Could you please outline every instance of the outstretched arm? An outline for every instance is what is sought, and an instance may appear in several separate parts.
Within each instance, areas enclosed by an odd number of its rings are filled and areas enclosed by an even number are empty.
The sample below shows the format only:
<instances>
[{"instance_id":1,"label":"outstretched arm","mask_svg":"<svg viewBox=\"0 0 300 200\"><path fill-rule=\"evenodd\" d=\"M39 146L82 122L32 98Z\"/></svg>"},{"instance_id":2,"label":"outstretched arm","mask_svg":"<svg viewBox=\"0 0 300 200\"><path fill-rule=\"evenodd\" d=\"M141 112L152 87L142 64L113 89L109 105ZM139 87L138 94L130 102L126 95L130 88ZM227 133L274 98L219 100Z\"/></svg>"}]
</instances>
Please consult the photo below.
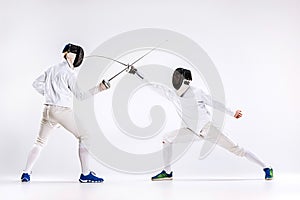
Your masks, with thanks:
<instances>
[{"instance_id":1,"label":"outstretched arm","mask_svg":"<svg viewBox=\"0 0 300 200\"><path fill-rule=\"evenodd\" d=\"M229 115L234 117L237 119L242 117L242 111L240 110L238 110L234 112L230 109L228 108L222 103L213 99L208 95L206 94L201 90L200 91L200 99L199 103L203 103L210 106L215 108L219 110L220 111L224 112ZM155 91L173 101L178 97L175 92L167 88L160 85L150 83L145 77L144 75L140 73L137 69L132 66L129 66L127 72L134 75L145 82L146 83L152 86L152 88L155 88Z\"/></svg>"},{"instance_id":2,"label":"outstretched arm","mask_svg":"<svg viewBox=\"0 0 300 200\"><path fill-rule=\"evenodd\" d=\"M144 75L137 70L137 69L132 66L129 66L127 72L134 75L135 76L139 79L141 80L148 85L149 85L158 93L162 96L167 98L168 100L173 101L177 99L178 97L174 91L162 85L154 84L147 80Z\"/></svg>"}]
</instances>

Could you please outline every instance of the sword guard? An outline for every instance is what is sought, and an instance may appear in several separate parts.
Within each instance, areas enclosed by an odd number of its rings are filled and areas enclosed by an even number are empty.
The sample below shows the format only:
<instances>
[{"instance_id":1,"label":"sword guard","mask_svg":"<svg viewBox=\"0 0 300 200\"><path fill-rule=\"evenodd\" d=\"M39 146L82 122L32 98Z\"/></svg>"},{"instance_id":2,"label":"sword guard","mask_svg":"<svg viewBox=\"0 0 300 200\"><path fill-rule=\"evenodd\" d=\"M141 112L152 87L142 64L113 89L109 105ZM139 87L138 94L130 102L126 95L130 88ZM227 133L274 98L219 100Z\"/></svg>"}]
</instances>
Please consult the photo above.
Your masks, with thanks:
<instances>
[{"instance_id":1,"label":"sword guard","mask_svg":"<svg viewBox=\"0 0 300 200\"><path fill-rule=\"evenodd\" d=\"M102 84L107 88L105 89L109 89L110 87L110 82L108 81L102 80Z\"/></svg>"}]
</instances>

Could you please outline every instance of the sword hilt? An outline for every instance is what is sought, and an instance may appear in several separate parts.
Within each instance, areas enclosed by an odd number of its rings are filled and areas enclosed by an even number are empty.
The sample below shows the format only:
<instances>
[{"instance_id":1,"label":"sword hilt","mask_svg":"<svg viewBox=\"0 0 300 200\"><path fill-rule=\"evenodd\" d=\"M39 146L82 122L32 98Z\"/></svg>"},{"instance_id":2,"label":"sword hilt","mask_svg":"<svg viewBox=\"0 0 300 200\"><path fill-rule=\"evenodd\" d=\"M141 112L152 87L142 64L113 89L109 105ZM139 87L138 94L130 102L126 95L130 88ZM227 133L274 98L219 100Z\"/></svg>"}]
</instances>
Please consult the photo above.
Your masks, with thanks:
<instances>
[{"instance_id":1,"label":"sword hilt","mask_svg":"<svg viewBox=\"0 0 300 200\"><path fill-rule=\"evenodd\" d=\"M107 88L105 89L109 89L110 88L110 84L109 81L102 80L102 84Z\"/></svg>"}]
</instances>

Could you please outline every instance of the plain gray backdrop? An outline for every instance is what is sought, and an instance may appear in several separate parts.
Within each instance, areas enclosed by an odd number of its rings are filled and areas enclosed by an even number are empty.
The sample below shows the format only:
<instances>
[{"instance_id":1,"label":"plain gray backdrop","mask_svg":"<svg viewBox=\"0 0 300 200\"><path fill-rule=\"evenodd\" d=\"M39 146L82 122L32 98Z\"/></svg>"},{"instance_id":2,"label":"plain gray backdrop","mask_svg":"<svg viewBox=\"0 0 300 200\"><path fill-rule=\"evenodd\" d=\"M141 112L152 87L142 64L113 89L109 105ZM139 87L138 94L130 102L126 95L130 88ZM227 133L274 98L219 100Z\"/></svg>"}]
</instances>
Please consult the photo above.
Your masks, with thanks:
<instances>
[{"instance_id":1,"label":"plain gray backdrop","mask_svg":"<svg viewBox=\"0 0 300 200\"><path fill-rule=\"evenodd\" d=\"M0 0L0 22L1 26L0 39L1 71L0 75L1 105L0 176L19 178L26 161L27 154L32 146L38 131L44 99L31 87L33 80L49 66L61 61L61 50L66 43L71 42L82 45L87 55L93 51L99 44L120 33L141 28L159 28L172 30L185 35L199 44L212 59L222 79L225 90L227 104L232 108L244 110L244 117L238 120L228 117L225 129L233 139L254 152L272 165L276 174L291 174L300 172L299 152L300 136L299 78L300 48L300 2L295 0L257 0L247 1L225 0L192 0L178 1L112 0L63 0L42 1L34 0L20 1L14 0L6 1ZM177 176L246 176L263 176L259 167L218 148L205 160L197 160L200 148L194 144L186 155L173 166ZM58 129L51 137L34 168L34 175L39 176L77 178L80 172L79 160L77 156L77 141L63 129ZM92 160L91 166L97 173L107 177L115 175L119 176L126 175L110 169Z\"/></svg>"}]
</instances>

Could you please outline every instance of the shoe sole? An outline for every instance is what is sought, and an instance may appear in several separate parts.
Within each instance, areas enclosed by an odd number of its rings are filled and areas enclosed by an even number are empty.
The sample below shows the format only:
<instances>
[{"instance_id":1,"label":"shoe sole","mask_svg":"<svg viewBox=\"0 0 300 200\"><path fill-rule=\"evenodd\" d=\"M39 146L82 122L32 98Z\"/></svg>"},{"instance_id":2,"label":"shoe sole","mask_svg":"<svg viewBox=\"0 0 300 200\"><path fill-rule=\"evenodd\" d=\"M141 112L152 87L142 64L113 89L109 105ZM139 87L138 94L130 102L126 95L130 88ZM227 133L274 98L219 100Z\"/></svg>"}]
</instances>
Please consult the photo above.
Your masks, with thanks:
<instances>
[{"instance_id":1,"label":"shoe sole","mask_svg":"<svg viewBox=\"0 0 300 200\"><path fill-rule=\"evenodd\" d=\"M168 177L164 178L150 179L153 181L160 181L169 180L173 180L173 178L171 177Z\"/></svg>"},{"instance_id":2,"label":"shoe sole","mask_svg":"<svg viewBox=\"0 0 300 200\"><path fill-rule=\"evenodd\" d=\"M79 179L79 182L82 183L101 183L105 180L101 181L93 181L83 180Z\"/></svg>"},{"instance_id":3,"label":"shoe sole","mask_svg":"<svg viewBox=\"0 0 300 200\"><path fill-rule=\"evenodd\" d=\"M26 179L21 179L21 182L30 182L30 180Z\"/></svg>"}]
</instances>

